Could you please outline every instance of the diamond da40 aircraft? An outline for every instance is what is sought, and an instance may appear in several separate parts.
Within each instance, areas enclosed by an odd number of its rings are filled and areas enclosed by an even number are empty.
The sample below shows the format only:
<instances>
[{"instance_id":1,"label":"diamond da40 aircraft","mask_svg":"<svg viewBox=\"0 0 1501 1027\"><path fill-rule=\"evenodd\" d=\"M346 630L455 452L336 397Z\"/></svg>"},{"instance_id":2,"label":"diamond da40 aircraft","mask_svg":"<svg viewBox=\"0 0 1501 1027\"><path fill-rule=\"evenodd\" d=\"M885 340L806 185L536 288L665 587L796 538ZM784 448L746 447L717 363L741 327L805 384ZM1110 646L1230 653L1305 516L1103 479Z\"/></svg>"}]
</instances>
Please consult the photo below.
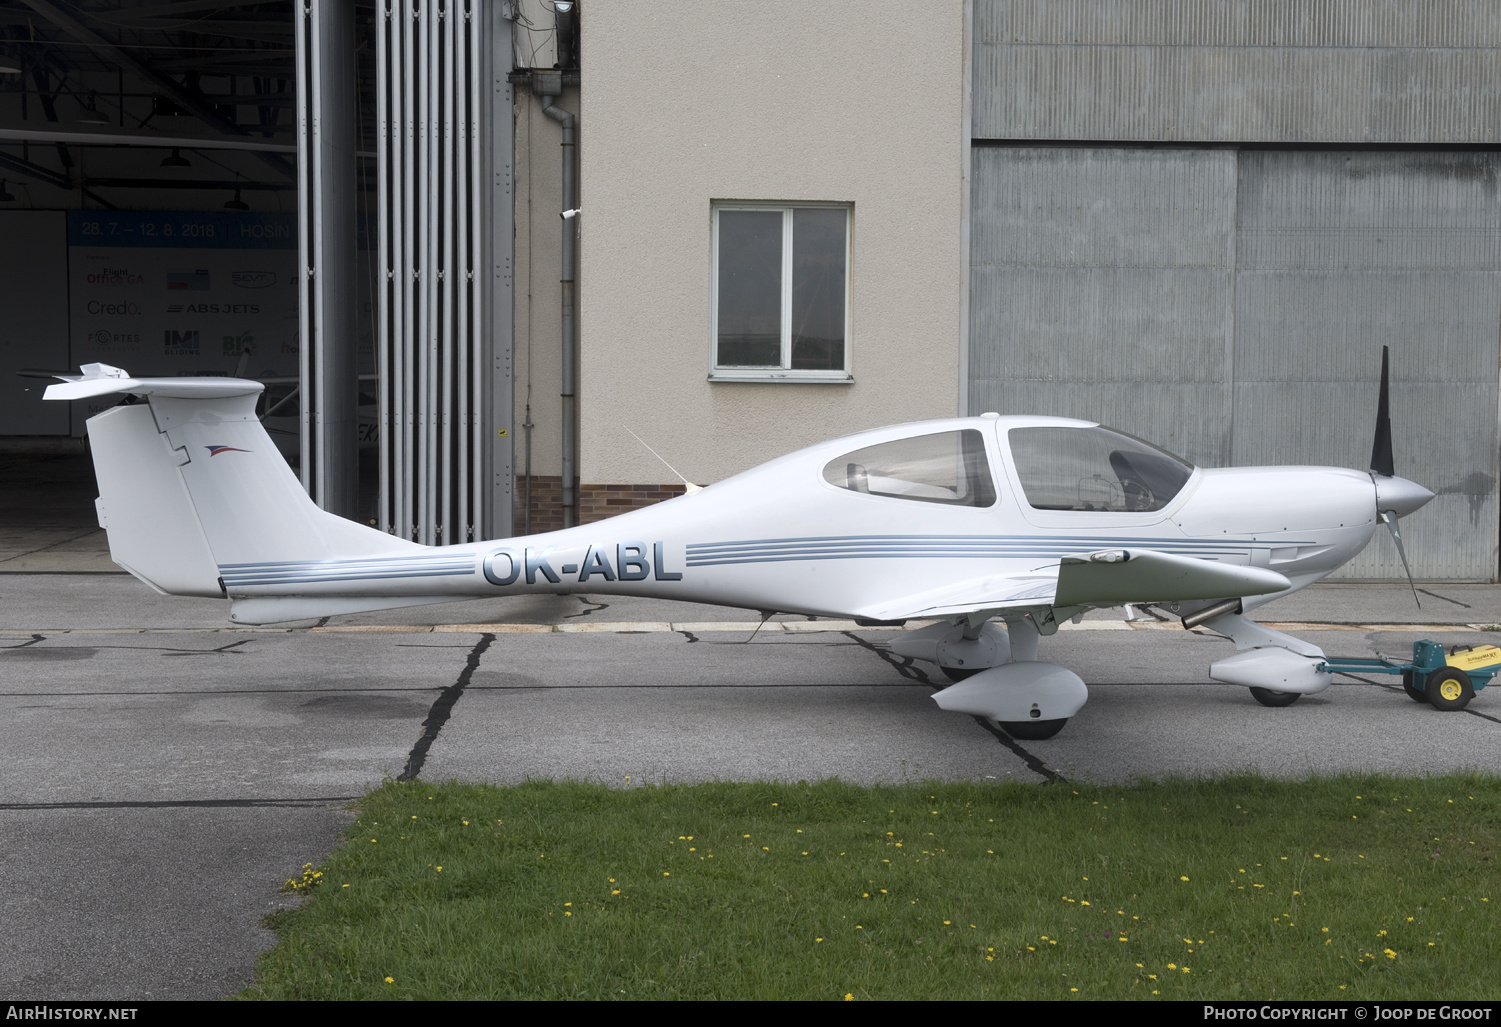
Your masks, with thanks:
<instances>
[{"instance_id":1,"label":"diamond da40 aircraft","mask_svg":"<svg viewBox=\"0 0 1501 1027\"><path fill-rule=\"evenodd\" d=\"M603 521L525 537L430 548L322 511L311 501L255 415L261 383L229 378L138 378L100 363L47 388L46 399L72 400L124 393L126 399L87 421L99 490L98 511L115 562L163 594L230 598L232 622L259 624L476 598L543 592L637 595L884 624L933 621L889 643L897 654L936 663L955 683L934 695L941 708L989 718L1016 738L1050 738L1085 704L1088 689L1076 673L1038 659L1039 638L1092 608L1160 603L1232 640L1238 652L1211 665L1211 678L1250 687L1259 702L1277 707L1329 686L1318 647L1253 622L1249 610L1325 577L1358 553L1385 522L1400 546L1396 519L1423 506L1433 493L1393 472L1385 354L1372 471L1311 467L1197 468L1146 442L1091 422L1055 417L985 415L880 428L810 446L689 494Z\"/></svg>"}]
</instances>

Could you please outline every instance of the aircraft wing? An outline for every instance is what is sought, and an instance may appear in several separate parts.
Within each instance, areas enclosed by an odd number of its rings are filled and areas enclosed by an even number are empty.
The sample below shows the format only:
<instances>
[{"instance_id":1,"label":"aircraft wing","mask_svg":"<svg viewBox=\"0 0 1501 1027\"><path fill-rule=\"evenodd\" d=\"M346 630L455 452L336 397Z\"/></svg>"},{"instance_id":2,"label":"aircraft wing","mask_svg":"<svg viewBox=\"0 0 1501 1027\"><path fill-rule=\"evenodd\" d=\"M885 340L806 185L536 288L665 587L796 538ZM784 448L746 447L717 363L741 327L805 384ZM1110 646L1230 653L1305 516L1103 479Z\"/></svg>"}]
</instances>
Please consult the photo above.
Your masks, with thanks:
<instances>
[{"instance_id":1,"label":"aircraft wing","mask_svg":"<svg viewBox=\"0 0 1501 1027\"><path fill-rule=\"evenodd\" d=\"M994 610L1179 601L1268 594L1291 588L1291 582L1281 574L1261 568L1222 563L1133 547L1065 557L1018 574L977 577L921 593L883 602L855 612L861 619L892 620L945 617Z\"/></svg>"}]
</instances>

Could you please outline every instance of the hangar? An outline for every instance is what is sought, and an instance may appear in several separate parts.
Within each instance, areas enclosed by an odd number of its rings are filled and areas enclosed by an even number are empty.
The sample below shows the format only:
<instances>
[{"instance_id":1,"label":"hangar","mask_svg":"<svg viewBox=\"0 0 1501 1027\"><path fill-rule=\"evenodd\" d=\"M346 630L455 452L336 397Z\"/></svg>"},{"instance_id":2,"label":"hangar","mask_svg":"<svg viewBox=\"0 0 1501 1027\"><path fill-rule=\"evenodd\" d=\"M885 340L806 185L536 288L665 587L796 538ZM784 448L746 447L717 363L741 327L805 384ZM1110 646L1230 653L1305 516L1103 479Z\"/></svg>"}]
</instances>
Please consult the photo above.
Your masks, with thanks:
<instances>
[{"instance_id":1,"label":"hangar","mask_svg":"<svg viewBox=\"0 0 1501 1027\"><path fill-rule=\"evenodd\" d=\"M1146 9L1130 0L947 0L920 8L885 0L750 5L466 0L228 4L213 0L123 5L6 0L0 6L0 268L0 431L9 456L78 436L86 410L48 420L22 370L107 360L141 373L237 373L274 379L266 409L313 496L325 507L431 544L543 530L627 510L724 477L819 438L896 421L992 410L1097 418L1204 464L1307 463L1366 466L1381 345L1392 346L1398 469L1440 494L1405 527L1415 574L1429 580L1496 581L1501 553L1501 211L1497 208L1501 18L1487 2L1178 0ZM1396 551L1383 537L1340 573L1360 580L1400 577Z\"/></svg>"}]
</instances>

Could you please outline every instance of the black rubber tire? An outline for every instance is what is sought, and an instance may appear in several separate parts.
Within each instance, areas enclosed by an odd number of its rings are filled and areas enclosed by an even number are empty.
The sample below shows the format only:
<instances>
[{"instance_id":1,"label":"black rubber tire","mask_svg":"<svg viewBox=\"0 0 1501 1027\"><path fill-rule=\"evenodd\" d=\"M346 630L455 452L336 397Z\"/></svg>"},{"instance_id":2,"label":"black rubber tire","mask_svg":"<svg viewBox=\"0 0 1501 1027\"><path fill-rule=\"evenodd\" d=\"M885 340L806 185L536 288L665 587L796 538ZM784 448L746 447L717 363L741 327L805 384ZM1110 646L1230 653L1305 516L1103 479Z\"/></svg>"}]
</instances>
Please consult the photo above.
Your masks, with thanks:
<instances>
[{"instance_id":1,"label":"black rubber tire","mask_svg":"<svg viewBox=\"0 0 1501 1027\"><path fill-rule=\"evenodd\" d=\"M1251 686L1249 690L1256 701L1265 707L1278 708L1290 706L1301 697L1301 693L1293 692L1282 692L1260 687Z\"/></svg>"},{"instance_id":2,"label":"black rubber tire","mask_svg":"<svg viewBox=\"0 0 1501 1027\"><path fill-rule=\"evenodd\" d=\"M1043 740L1051 738L1058 734L1067 722L1068 718L1049 720L1032 720L1020 722L996 722L1005 733L1017 740Z\"/></svg>"},{"instance_id":3,"label":"black rubber tire","mask_svg":"<svg viewBox=\"0 0 1501 1027\"><path fill-rule=\"evenodd\" d=\"M984 667L968 668L947 667L940 665L939 669L948 679L954 682L961 681L981 672L982 670L989 669Z\"/></svg>"},{"instance_id":4,"label":"black rubber tire","mask_svg":"<svg viewBox=\"0 0 1501 1027\"><path fill-rule=\"evenodd\" d=\"M1463 710L1474 696L1473 686L1468 674L1457 668L1445 667L1429 675L1426 684L1426 696L1428 701L1436 710L1451 711Z\"/></svg>"},{"instance_id":5,"label":"black rubber tire","mask_svg":"<svg viewBox=\"0 0 1501 1027\"><path fill-rule=\"evenodd\" d=\"M1402 682L1403 688L1408 697L1419 703L1428 703L1428 697L1426 693L1415 686L1413 679L1413 671L1408 670L1402 672Z\"/></svg>"}]
</instances>

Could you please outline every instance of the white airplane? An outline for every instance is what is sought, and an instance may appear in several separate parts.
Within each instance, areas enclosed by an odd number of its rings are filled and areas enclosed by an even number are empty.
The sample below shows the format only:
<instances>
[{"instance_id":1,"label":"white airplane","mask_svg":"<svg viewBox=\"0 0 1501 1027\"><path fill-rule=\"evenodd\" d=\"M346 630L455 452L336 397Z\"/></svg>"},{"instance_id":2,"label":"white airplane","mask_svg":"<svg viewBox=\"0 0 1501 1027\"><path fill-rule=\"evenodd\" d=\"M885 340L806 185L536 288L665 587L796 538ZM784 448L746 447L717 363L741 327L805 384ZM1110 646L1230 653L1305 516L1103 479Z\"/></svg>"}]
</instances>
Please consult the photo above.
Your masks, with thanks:
<instances>
[{"instance_id":1,"label":"white airplane","mask_svg":"<svg viewBox=\"0 0 1501 1027\"><path fill-rule=\"evenodd\" d=\"M258 624L532 592L637 595L889 625L915 620L934 622L889 643L894 653L935 663L956 683L934 695L941 708L988 718L1016 738L1051 738L1087 701L1086 684L1067 668L1038 661L1039 638L1091 609L1158 603L1231 639L1239 652L1211 665L1211 678L1247 686L1264 705L1281 706L1330 685L1317 647L1249 620L1250 609L1321 579L1359 553L1384 521L1397 541L1396 519L1423 506L1433 493L1392 473L1385 356L1373 472L1323 467L1199 468L1134 437L1080 419L992 414L891 426L813 445L682 497L596 523L525 537L429 548L324 512L312 503L254 414L260 382L222 378L133 378L118 368L94 363L46 390L46 399L69 400L124 393L124 401L87 421L100 495L96 505L115 562L161 593L233 599L231 621Z\"/></svg>"}]
</instances>

